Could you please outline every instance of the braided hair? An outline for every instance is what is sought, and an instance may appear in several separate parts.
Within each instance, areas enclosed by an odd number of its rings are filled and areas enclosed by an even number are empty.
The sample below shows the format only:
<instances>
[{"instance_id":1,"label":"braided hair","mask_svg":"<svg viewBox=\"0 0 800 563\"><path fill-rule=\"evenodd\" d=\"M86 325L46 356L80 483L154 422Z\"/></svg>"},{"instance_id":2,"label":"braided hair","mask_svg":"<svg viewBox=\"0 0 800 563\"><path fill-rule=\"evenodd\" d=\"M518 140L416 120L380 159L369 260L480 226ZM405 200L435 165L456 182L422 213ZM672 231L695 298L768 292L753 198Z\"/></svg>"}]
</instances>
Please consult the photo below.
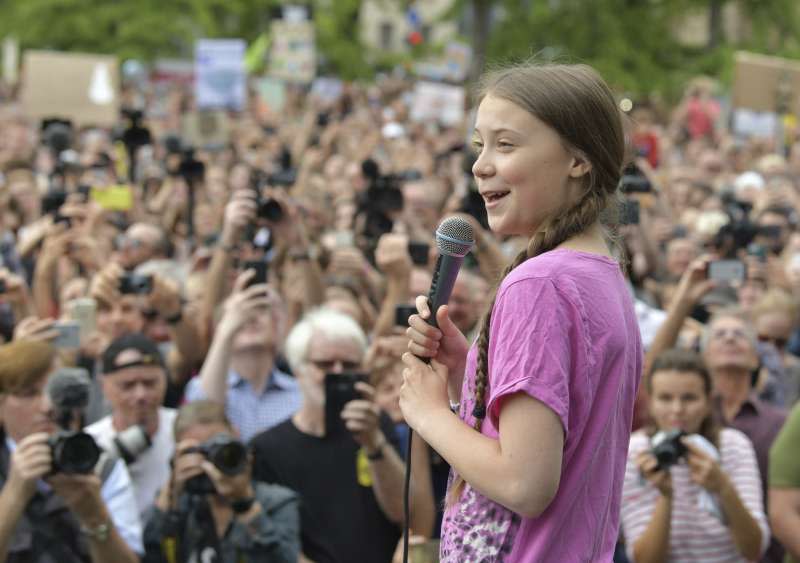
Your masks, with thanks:
<instances>
[{"instance_id":1,"label":"braided hair","mask_svg":"<svg viewBox=\"0 0 800 563\"><path fill-rule=\"evenodd\" d=\"M531 236L526 247L516 255L500 276L501 281L513 270L527 260L554 249L566 241L587 230L600 220L604 223L609 239L613 242L620 199L617 189L625 152L625 142L620 115L610 89L593 69L584 65L542 65L529 63L492 72L483 77L480 90L480 99L490 95L507 100L528 111L556 131L567 149L591 165L585 181L585 190L577 202L551 216L540 229ZM480 432L486 413L486 400L489 382L489 347L492 312L500 283L495 286L488 311L483 317L477 342L477 360L474 384L474 429ZM462 493L465 481L457 475L448 495L448 505L456 502Z\"/></svg>"}]
</instances>

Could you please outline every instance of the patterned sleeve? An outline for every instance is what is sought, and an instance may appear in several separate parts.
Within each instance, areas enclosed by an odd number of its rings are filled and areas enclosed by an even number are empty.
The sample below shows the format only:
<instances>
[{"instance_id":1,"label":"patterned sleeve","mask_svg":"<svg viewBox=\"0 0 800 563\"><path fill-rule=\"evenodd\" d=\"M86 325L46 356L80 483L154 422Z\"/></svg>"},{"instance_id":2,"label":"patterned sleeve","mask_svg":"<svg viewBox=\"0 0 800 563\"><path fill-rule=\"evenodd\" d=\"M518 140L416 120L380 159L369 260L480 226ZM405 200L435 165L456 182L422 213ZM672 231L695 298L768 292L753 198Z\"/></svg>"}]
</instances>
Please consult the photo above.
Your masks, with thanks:
<instances>
[{"instance_id":1,"label":"patterned sleeve","mask_svg":"<svg viewBox=\"0 0 800 563\"><path fill-rule=\"evenodd\" d=\"M722 446L722 465L744 505L758 524L762 537L761 553L765 553L770 541L770 531L764 507L761 479L754 448L749 438L737 430L726 428L721 431L720 438Z\"/></svg>"},{"instance_id":2,"label":"patterned sleeve","mask_svg":"<svg viewBox=\"0 0 800 563\"><path fill-rule=\"evenodd\" d=\"M627 555L633 561L633 547L636 542L646 530L652 515L659 494L654 487L642 478L635 461L638 455L648 448L648 437L642 432L636 432L631 437L623 485L621 507L621 525L625 540Z\"/></svg>"}]
</instances>

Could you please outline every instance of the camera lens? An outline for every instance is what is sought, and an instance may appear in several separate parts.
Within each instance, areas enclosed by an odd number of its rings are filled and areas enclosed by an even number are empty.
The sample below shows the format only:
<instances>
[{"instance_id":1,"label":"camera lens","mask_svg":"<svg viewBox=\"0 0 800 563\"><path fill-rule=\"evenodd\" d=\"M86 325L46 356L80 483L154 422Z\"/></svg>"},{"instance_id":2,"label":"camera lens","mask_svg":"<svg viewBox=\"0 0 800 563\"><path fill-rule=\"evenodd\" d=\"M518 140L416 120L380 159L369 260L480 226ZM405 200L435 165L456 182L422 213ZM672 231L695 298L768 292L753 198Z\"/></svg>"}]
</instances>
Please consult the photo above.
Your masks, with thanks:
<instances>
[{"instance_id":1,"label":"camera lens","mask_svg":"<svg viewBox=\"0 0 800 563\"><path fill-rule=\"evenodd\" d=\"M258 217L274 222L280 221L284 215L283 210L280 204L277 200L270 198L261 203L258 210Z\"/></svg>"},{"instance_id":2,"label":"camera lens","mask_svg":"<svg viewBox=\"0 0 800 563\"><path fill-rule=\"evenodd\" d=\"M218 469L223 473L227 475L236 475L242 472L245 468L247 457L247 453L246 449L242 443L235 441L230 441L232 442L219 446L213 453L211 460Z\"/></svg>"},{"instance_id":3,"label":"camera lens","mask_svg":"<svg viewBox=\"0 0 800 563\"><path fill-rule=\"evenodd\" d=\"M84 474L92 472L100 457L100 450L92 436L83 432L69 432L58 434L51 439L51 444L54 470L66 473L77 473Z\"/></svg>"}]
</instances>

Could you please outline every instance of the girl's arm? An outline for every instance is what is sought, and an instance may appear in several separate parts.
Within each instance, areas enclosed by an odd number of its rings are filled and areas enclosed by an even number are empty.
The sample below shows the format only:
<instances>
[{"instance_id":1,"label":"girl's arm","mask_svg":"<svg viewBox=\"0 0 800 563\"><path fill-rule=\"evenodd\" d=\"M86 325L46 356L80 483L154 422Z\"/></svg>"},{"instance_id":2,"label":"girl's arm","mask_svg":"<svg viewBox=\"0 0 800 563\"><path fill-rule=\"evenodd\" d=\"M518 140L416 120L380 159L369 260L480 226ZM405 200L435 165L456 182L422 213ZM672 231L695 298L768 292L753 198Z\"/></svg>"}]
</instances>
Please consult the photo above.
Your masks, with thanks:
<instances>
[{"instance_id":1,"label":"girl's arm","mask_svg":"<svg viewBox=\"0 0 800 563\"><path fill-rule=\"evenodd\" d=\"M657 501L650 521L645 531L633 545L634 560L643 563L659 563L668 561L672 503L671 498L662 494Z\"/></svg>"},{"instance_id":2,"label":"girl's arm","mask_svg":"<svg viewBox=\"0 0 800 563\"><path fill-rule=\"evenodd\" d=\"M560 482L564 436L560 419L548 406L521 391L504 399L500 416L500 435L498 440L484 436L468 426L449 410L442 410L420 422L418 432L477 492L525 517L538 517L549 505L555 496Z\"/></svg>"}]
</instances>

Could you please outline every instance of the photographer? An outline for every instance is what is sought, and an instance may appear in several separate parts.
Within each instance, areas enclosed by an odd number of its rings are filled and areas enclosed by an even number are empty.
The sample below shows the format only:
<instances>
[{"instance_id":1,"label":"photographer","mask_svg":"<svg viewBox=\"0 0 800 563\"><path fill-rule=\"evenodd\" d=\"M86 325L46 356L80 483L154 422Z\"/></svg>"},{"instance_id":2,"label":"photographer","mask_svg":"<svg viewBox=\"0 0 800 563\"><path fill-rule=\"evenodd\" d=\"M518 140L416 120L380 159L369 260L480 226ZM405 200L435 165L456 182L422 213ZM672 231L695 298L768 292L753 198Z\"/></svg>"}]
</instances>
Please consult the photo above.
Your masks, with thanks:
<instances>
[{"instance_id":1,"label":"photographer","mask_svg":"<svg viewBox=\"0 0 800 563\"><path fill-rule=\"evenodd\" d=\"M753 446L744 434L736 430L718 428L712 415L711 377L699 357L691 352L672 350L658 356L645 382L650 399L649 406L654 425L632 434L623 489L621 520L629 554L636 562L701 560L756 561L766 550L770 536L764 509L757 462Z\"/></svg>"},{"instance_id":2,"label":"photographer","mask_svg":"<svg viewBox=\"0 0 800 563\"><path fill-rule=\"evenodd\" d=\"M356 322L344 314L322 308L309 313L293 329L287 339L287 356L303 392L303 406L291 419L253 438L254 475L258 480L281 484L297 491L302 496L301 515L303 554L317 563L363 561L390 562L400 534L399 526L403 517L403 466L397 451L396 437L390 421L375 403L373 388L358 377L366 349L366 337ZM411 530L428 535L433 522L434 507L429 494L429 483L411 479Z\"/></svg>"},{"instance_id":3,"label":"photographer","mask_svg":"<svg viewBox=\"0 0 800 563\"><path fill-rule=\"evenodd\" d=\"M44 342L22 341L0 347L0 411L3 415L0 436L0 559L12 563L55 563L92 562L96 563L137 561L136 552L143 552L141 540L141 525L135 509L132 485L124 465L118 461L100 474L54 471L54 464L59 457L54 452L51 436L57 431L52 401L45 393L45 386L54 368L56 351ZM78 417L72 417L73 431L80 427Z\"/></svg>"},{"instance_id":4,"label":"photographer","mask_svg":"<svg viewBox=\"0 0 800 563\"><path fill-rule=\"evenodd\" d=\"M161 356L154 342L138 332L118 337L107 347L102 357L102 390L111 405L111 414L85 428L105 449L119 452L126 459L135 490L136 502L141 515L152 505L160 488L166 483L169 477L169 462L175 446L171 430L177 411L162 406L166 390L166 375Z\"/></svg>"},{"instance_id":5,"label":"photographer","mask_svg":"<svg viewBox=\"0 0 800 563\"><path fill-rule=\"evenodd\" d=\"M175 420L174 437L177 443L170 481L161 490L153 510L148 516L145 532L146 562L153 563L180 561L222 561L278 563L296 562L300 550L298 498L294 492L282 487L253 481L251 475L251 457L243 445L235 439L236 433L225 416L224 407L211 401L200 401L181 407Z\"/></svg>"}]
</instances>

